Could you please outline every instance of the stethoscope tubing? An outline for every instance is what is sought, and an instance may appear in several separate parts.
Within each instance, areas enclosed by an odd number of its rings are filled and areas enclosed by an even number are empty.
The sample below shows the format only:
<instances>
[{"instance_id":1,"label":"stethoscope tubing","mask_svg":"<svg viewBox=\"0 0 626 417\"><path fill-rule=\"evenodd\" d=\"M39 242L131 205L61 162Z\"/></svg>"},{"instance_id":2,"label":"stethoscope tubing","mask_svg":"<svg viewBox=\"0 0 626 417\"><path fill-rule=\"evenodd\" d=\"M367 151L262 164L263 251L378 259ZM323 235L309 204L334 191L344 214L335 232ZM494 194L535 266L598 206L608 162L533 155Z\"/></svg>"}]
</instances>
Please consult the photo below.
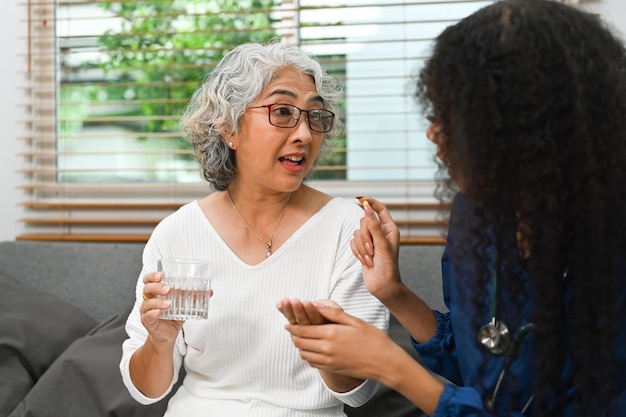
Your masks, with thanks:
<instances>
[{"instance_id":1,"label":"stethoscope tubing","mask_svg":"<svg viewBox=\"0 0 626 417\"><path fill-rule=\"evenodd\" d=\"M495 411L495 402L505 375L506 375L508 368L513 359L517 356L521 342L528 333L536 329L535 323L527 323L518 329L513 338L513 340L507 350L507 356L503 367L500 373L493 392L490 399L486 399L486 406L491 412ZM534 400L534 394L532 394L527 401L520 413L524 415Z\"/></svg>"}]
</instances>

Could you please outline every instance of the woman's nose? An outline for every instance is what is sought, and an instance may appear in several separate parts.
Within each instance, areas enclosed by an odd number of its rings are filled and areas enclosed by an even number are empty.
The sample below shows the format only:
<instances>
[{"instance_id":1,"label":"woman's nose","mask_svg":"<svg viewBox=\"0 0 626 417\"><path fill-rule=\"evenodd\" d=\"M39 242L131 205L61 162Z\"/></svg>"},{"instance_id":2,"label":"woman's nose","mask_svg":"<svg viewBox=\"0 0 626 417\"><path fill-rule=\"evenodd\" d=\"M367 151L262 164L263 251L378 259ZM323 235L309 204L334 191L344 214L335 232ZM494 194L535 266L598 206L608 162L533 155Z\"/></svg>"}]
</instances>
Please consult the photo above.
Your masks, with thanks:
<instances>
[{"instance_id":1,"label":"woman's nose","mask_svg":"<svg viewBox=\"0 0 626 417\"><path fill-rule=\"evenodd\" d=\"M307 116L305 114L301 114L300 117L296 118L296 126L294 127L295 131L294 133L297 139L303 142L308 142L312 140L312 136L313 134L310 129L308 122Z\"/></svg>"}]
</instances>

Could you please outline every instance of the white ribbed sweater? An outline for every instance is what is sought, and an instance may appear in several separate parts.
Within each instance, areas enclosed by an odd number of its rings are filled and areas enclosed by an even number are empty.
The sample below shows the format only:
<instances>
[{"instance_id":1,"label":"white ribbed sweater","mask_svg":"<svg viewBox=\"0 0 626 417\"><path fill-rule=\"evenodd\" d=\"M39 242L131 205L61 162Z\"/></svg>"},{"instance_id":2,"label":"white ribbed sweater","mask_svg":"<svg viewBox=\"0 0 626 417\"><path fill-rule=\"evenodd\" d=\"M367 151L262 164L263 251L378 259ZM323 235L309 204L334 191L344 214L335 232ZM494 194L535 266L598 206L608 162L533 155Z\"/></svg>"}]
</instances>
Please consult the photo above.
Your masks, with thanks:
<instances>
[{"instance_id":1,"label":"white ribbed sweater","mask_svg":"<svg viewBox=\"0 0 626 417\"><path fill-rule=\"evenodd\" d=\"M280 299L288 297L310 300L329 298L337 302L348 312L386 330L389 316L385 307L367 291L362 280L360 264L352 254L349 243L363 213L356 204L340 198L334 198L292 235L272 256L255 266L245 264L226 245L203 214L197 202L189 203L162 221L155 229L144 251L142 270L138 279L135 306L127 321L126 328L129 337L123 344L123 353L120 368L124 382L135 399L145 405L159 400L145 397L132 385L128 365L132 353L143 344L147 334L139 315L144 274L156 270L158 258L194 258L210 260L213 264L212 287L214 294L210 301L208 321L187 321L178 338L174 356L176 374L172 381L172 386L178 378L178 370L183 362L187 372L182 386L168 404L167 417L214 417L343 416L343 403L357 407L372 396L378 384L370 380L348 393L339 394L327 389L317 371L301 359L284 327L286 320L275 306Z\"/></svg>"}]
</instances>

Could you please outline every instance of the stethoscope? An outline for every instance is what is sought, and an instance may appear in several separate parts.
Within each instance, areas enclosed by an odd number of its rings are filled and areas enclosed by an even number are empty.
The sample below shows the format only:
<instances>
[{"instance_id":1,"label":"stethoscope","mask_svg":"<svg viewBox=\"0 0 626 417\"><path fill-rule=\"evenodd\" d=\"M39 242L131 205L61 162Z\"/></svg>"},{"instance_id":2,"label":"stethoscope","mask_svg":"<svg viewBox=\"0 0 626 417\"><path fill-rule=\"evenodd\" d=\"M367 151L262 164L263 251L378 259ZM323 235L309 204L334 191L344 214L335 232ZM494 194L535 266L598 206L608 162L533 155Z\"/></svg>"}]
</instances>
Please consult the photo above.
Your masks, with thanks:
<instances>
[{"instance_id":1,"label":"stethoscope","mask_svg":"<svg viewBox=\"0 0 626 417\"><path fill-rule=\"evenodd\" d=\"M493 287L492 300L490 308L491 319L489 323L484 324L478 331L478 342L491 353L495 355L507 354L505 362L499 376L492 394L484 400L486 408L491 412L495 412L495 403L503 380L510 364L517 355L521 342L528 333L535 330L536 326L532 323L528 323L520 327L512 338L506 323L498 319L499 280L494 261L492 268L492 285ZM521 410L521 414L525 414L535 398L533 393Z\"/></svg>"}]
</instances>

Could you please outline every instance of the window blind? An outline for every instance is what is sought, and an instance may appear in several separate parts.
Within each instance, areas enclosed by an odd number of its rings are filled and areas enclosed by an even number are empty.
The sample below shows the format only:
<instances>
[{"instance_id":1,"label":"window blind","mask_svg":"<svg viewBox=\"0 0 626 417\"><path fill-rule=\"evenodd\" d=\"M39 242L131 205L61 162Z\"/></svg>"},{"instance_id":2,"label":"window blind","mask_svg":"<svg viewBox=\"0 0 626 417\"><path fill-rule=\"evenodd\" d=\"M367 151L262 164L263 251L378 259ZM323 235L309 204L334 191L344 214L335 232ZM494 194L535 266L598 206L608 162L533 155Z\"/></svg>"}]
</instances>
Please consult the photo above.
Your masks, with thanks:
<instances>
[{"instance_id":1,"label":"window blind","mask_svg":"<svg viewBox=\"0 0 626 417\"><path fill-rule=\"evenodd\" d=\"M351 198L357 195L370 195L388 204L400 228L403 243L442 243L446 222L438 216L440 208L433 196L435 169L433 146L424 138L426 125L413 98L415 75L429 53L432 41L442 29L492 1L462 0L451 1L333 0L320 1L298 0L222 0L218 1L196 0L31 0L24 5L29 28L25 57L28 62L28 121L28 135L17 139L26 142L28 151L22 154L25 201L24 232L16 239L91 241L146 241L155 224L178 207L209 192L188 147L177 131L177 124L187 99L220 58L236 45L246 42L264 42L274 38L293 43L314 54L328 71L342 82L345 92L339 116L346 127L343 135L334 142L334 152L326 158L309 183L330 194Z\"/></svg>"}]
</instances>

